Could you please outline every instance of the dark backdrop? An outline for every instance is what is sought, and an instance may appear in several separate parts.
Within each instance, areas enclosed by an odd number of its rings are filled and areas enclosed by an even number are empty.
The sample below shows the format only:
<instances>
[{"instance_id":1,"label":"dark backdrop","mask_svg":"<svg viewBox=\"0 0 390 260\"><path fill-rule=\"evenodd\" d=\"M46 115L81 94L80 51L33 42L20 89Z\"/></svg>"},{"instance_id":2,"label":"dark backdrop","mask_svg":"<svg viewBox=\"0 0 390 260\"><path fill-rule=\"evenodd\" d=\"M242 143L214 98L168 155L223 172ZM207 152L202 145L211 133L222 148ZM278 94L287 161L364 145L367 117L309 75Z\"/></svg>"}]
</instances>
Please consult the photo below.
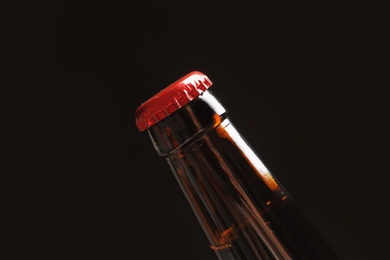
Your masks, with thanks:
<instances>
[{"instance_id":1,"label":"dark backdrop","mask_svg":"<svg viewBox=\"0 0 390 260\"><path fill-rule=\"evenodd\" d=\"M22 112L33 117L30 121L22 121L28 131L22 131L34 144L21 148L31 160L29 167L35 173L29 180L37 186L23 198L28 209L21 221L30 231L27 241L34 243L30 256L47 256L51 259L161 259L210 260L215 259L206 239L163 158L157 156L146 132L139 133L134 123L134 111L140 104L165 86L192 70L203 71L213 82L212 91L228 109L232 120L274 175L281 181L346 260L388 259L387 240L380 237L389 233L387 206L387 185L383 178L387 170L383 166L387 159L380 149L384 148L384 122L388 121L383 94L375 81L376 75L383 73L377 65L379 40L375 25L380 22L381 16L366 17L371 11L364 6L341 4L330 5L285 3L192 1L175 3L171 1L143 1L135 4L131 1L63 1L34 7L23 23L27 27L33 20L41 21L34 28L44 34L32 33L27 43L39 40L29 51L34 59L26 65L33 77L22 77L31 89L22 95L27 99L34 93L34 115L28 108Z\"/></svg>"}]
</instances>

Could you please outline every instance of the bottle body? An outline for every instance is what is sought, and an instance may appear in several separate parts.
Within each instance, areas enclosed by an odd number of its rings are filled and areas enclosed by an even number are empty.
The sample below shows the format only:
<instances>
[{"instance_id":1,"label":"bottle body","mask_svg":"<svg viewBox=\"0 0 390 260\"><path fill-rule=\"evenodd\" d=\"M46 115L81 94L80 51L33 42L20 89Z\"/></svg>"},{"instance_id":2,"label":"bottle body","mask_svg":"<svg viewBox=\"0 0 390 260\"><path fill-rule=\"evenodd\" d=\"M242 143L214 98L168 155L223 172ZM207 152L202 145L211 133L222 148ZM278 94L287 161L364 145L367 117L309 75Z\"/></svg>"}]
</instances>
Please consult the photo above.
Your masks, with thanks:
<instances>
[{"instance_id":1,"label":"bottle body","mask_svg":"<svg viewBox=\"0 0 390 260\"><path fill-rule=\"evenodd\" d=\"M218 259L321 259L333 260L339 258L332 248L304 214L281 184L268 170L230 121L225 109L208 89L198 97L171 115L148 129L149 135L156 150L159 155L165 157L180 186L210 243L210 247L215 253Z\"/></svg>"}]
</instances>

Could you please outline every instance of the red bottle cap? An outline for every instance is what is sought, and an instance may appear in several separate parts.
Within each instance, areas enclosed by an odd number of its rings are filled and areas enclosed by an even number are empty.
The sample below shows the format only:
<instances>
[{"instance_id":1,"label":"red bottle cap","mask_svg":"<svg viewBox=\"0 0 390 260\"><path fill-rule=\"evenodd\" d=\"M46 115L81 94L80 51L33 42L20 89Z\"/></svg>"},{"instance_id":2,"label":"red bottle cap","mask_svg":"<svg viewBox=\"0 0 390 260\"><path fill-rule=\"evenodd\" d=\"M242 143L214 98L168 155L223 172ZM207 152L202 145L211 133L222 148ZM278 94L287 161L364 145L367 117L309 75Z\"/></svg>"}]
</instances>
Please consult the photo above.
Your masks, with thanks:
<instances>
[{"instance_id":1,"label":"red bottle cap","mask_svg":"<svg viewBox=\"0 0 390 260\"><path fill-rule=\"evenodd\" d=\"M136 124L140 132L143 131L157 123L165 118L185 105L208 89L212 84L208 77L199 71L194 71L182 77L159 92L143 103L137 108L135 112Z\"/></svg>"}]
</instances>

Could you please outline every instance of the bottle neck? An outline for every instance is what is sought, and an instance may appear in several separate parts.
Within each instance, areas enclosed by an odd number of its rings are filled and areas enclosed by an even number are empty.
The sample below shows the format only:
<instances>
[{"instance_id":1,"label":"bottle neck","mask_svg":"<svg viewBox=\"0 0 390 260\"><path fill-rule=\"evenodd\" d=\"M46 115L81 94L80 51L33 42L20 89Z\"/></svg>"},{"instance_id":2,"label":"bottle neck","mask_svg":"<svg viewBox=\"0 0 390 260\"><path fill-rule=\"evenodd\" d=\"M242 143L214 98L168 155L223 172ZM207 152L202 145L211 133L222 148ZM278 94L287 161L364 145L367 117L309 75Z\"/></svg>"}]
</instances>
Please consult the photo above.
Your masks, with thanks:
<instances>
[{"instance_id":1,"label":"bottle neck","mask_svg":"<svg viewBox=\"0 0 390 260\"><path fill-rule=\"evenodd\" d=\"M210 91L208 89L198 97L183 107L155 125L148 129L148 133L157 152L160 156L167 156L177 151L188 143L192 142L220 124L227 116L226 110Z\"/></svg>"}]
</instances>

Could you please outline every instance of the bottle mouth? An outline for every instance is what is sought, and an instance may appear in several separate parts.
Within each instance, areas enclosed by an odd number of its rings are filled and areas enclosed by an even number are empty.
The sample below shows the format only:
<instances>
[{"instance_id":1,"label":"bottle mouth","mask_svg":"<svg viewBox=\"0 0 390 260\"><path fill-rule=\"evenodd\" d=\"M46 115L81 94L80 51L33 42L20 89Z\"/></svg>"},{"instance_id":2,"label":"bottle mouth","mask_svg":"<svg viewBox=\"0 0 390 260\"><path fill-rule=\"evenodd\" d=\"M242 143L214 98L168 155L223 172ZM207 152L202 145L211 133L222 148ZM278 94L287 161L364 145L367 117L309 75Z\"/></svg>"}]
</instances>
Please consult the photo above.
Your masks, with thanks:
<instances>
[{"instance_id":1,"label":"bottle mouth","mask_svg":"<svg viewBox=\"0 0 390 260\"><path fill-rule=\"evenodd\" d=\"M209 78L201 72L197 71L192 71L169 85L157 93L139 106L135 112L135 120L137 128L141 132L151 127L184 106L207 90L212 84Z\"/></svg>"},{"instance_id":2,"label":"bottle mouth","mask_svg":"<svg viewBox=\"0 0 390 260\"><path fill-rule=\"evenodd\" d=\"M177 153L177 152L190 144L195 142L210 132L227 119L227 111L211 92L208 90L201 94L198 98L189 103L184 107L160 122L154 125L147 130L157 153L161 156L166 156Z\"/></svg>"}]
</instances>

